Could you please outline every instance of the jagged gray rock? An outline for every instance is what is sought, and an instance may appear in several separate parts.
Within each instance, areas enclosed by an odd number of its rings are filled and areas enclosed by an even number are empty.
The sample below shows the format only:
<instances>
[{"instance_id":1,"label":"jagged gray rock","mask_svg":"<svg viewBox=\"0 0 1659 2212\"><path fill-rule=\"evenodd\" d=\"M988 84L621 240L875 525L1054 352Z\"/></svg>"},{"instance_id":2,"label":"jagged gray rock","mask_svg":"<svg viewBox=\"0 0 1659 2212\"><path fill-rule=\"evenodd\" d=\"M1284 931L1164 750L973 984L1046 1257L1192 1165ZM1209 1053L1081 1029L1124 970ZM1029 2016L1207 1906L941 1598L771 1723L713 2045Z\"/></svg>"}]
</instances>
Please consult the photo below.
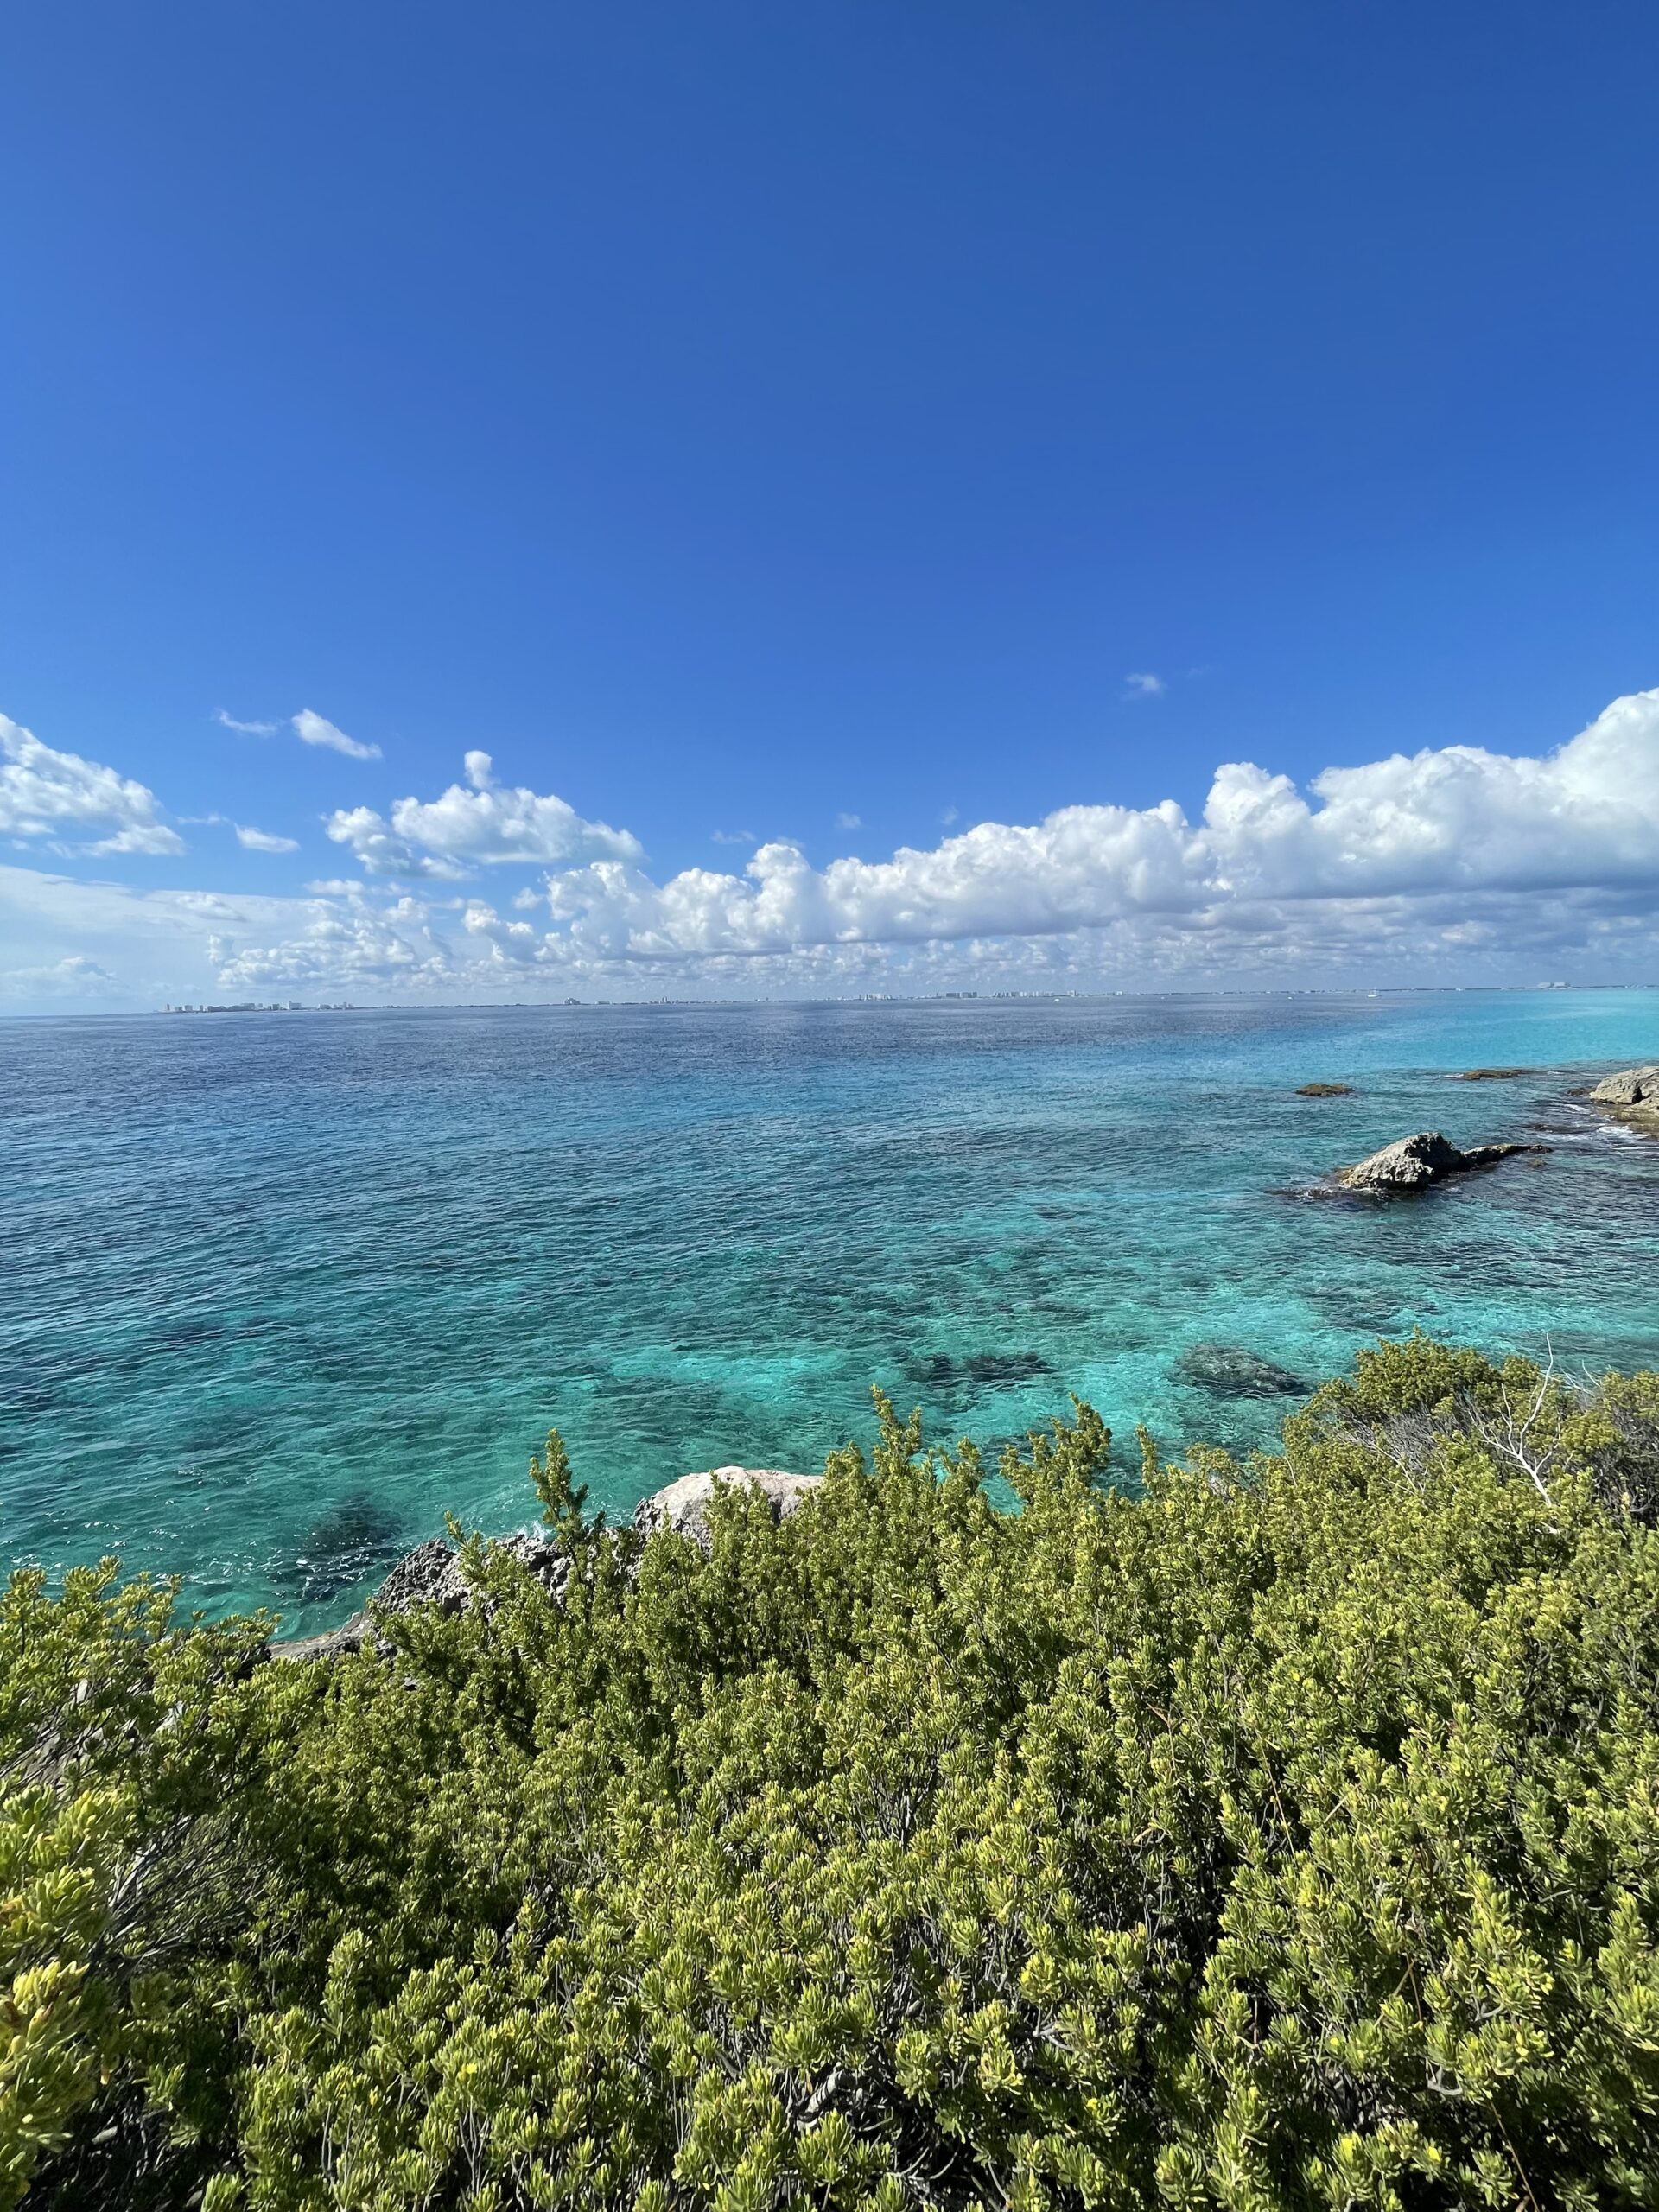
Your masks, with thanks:
<instances>
[{"instance_id":1,"label":"jagged gray rock","mask_svg":"<svg viewBox=\"0 0 1659 2212\"><path fill-rule=\"evenodd\" d=\"M439 1602L448 1610L447 1585L456 1573L457 1554L453 1545L442 1538L435 1538L416 1548L397 1560L375 1592L373 1602L388 1611L401 1611L419 1602Z\"/></svg>"},{"instance_id":2,"label":"jagged gray rock","mask_svg":"<svg viewBox=\"0 0 1659 2212\"><path fill-rule=\"evenodd\" d=\"M1599 1082L1588 1094L1593 1102L1627 1107L1647 1103L1659 1105L1659 1063L1619 1071Z\"/></svg>"},{"instance_id":3,"label":"jagged gray rock","mask_svg":"<svg viewBox=\"0 0 1659 2212\"><path fill-rule=\"evenodd\" d=\"M1419 1132L1388 1145L1357 1164L1339 1170L1338 1180L1346 1188L1375 1195L1395 1195L1414 1192L1450 1176L1493 1164L1513 1154L1541 1148L1516 1142L1490 1144L1461 1150L1439 1132Z\"/></svg>"},{"instance_id":4,"label":"jagged gray rock","mask_svg":"<svg viewBox=\"0 0 1659 2212\"><path fill-rule=\"evenodd\" d=\"M1591 1101L1615 1118L1646 1134L1659 1135L1659 1064L1651 1064L1619 1071L1599 1082L1587 1094Z\"/></svg>"},{"instance_id":5,"label":"jagged gray rock","mask_svg":"<svg viewBox=\"0 0 1659 2212\"><path fill-rule=\"evenodd\" d=\"M428 1605L448 1614L467 1609L474 1593L455 1547L439 1537L420 1545L397 1562L365 1606L334 1630L312 1637L275 1643L270 1647L273 1657L299 1659L353 1651L375 1636L374 1613L402 1614ZM514 1557L556 1597L562 1597L569 1578L569 1562L564 1554L539 1530L525 1530L489 1542L487 1553Z\"/></svg>"},{"instance_id":6,"label":"jagged gray rock","mask_svg":"<svg viewBox=\"0 0 1659 2212\"><path fill-rule=\"evenodd\" d=\"M824 1478L770 1469L757 1470L729 1465L683 1476L644 1501L635 1510L632 1526L645 1536L663 1529L671 1529L708 1549L709 1539L706 1514L717 1486L744 1485L760 1491L767 1498L776 1518L789 1518Z\"/></svg>"},{"instance_id":7,"label":"jagged gray rock","mask_svg":"<svg viewBox=\"0 0 1659 2212\"><path fill-rule=\"evenodd\" d=\"M448 1614L463 1611L473 1603L474 1592L454 1545L437 1537L414 1548L395 1564L366 1606L334 1630L316 1637L272 1643L271 1656L291 1661L350 1653L375 1637L374 1613L401 1614L429 1605ZM778 1518L788 1517L823 1478L732 1465L685 1475L640 1503L632 1517L632 1528L643 1536L670 1528L708 1550L709 1540L706 1515L716 1485L746 1484L764 1493ZM515 1557L556 1599L563 1597L571 1566L564 1552L539 1529L529 1529L489 1542L487 1554Z\"/></svg>"}]
</instances>

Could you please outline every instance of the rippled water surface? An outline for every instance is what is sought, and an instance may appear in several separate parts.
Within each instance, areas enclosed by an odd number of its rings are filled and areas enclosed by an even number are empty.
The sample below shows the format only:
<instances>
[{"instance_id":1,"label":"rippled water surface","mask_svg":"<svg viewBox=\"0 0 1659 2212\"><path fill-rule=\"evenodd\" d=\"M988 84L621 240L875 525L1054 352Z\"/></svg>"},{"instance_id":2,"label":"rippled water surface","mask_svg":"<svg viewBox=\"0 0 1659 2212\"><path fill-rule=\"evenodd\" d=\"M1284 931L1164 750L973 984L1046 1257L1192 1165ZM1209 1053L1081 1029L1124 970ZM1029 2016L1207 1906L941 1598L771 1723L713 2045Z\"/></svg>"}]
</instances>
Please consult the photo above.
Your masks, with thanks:
<instances>
[{"instance_id":1,"label":"rippled water surface","mask_svg":"<svg viewBox=\"0 0 1659 2212\"><path fill-rule=\"evenodd\" d=\"M181 1570L201 1605L275 1604L296 1626L325 1626L448 1508L487 1528L526 1517L525 1457L556 1421L595 1501L621 1509L680 1471L722 1461L808 1467L848 1433L868 1433L868 1385L880 1380L939 1432L1003 1437L1087 1395L1123 1434L1143 1418L1166 1440L1269 1441L1287 1404L1275 1382L1323 1377L1376 1336L1423 1326L1482 1346L1629 1364L1659 1359L1659 1145L1589 1117L1569 1094L1597 1071L1659 1056L1659 993L1625 992L737 1007L575 1008L83 1020L2 1026L6 1261L0 1288L0 1502L10 1554L57 1565L118 1549L130 1563ZM1552 1148L1401 1205L1313 1199L1305 1186L1332 1166L1424 1126L1464 1141L1534 1134ZM1449 1071L1495 1062L1536 1071L1506 1083L1450 1083ZM1350 1080L1354 1097L1300 1100L1308 1079Z\"/></svg>"}]
</instances>

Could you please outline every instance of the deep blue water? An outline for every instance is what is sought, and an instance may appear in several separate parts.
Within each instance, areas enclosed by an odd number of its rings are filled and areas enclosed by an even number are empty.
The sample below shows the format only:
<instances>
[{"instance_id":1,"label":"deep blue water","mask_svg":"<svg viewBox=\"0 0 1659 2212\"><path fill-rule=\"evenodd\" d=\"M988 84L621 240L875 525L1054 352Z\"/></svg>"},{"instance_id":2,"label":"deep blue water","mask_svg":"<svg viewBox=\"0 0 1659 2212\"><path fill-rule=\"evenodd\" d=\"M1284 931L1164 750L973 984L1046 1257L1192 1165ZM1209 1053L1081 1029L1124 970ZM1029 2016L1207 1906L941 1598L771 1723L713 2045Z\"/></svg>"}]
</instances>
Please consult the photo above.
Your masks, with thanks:
<instances>
[{"instance_id":1,"label":"deep blue water","mask_svg":"<svg viewBox=\"0 0 1659 2212\"><path fill-rule=\"evenodd\" d=\"M296 1627L327 1625L449 1508L489 1529L527 1517L526 1456L556 1421L594 1500L620 1509L685 1470L729 1461L804 1468L870 1424L867 1387L879 1380L943 1433L1001 1438L1088 1395L1124 1437L1143 1419L1166 1440L1271 1441L1287 1401L1236 1395L1194 1347L1230 1346L1314 1382L1379 1335L1423 1326L1500 1352L1552 1344L1558 1360L1635 1364L1659 1360L1659 1145L1589 1117L1568 1094L1595 1071L1659 1057L1659 993L1611 992L698 1008L528 1009L20 1022L0 1026L6 1249L0 1307L0 1526L10 1556L57 1566L115 1549L130 1564L181 1571L200 1605L275 1604ZM1392 1137L1427 1126L1465 1141L1543 1131L1553 1148L1401 1205L1309 1200L1297 1187ZM1492 1062L1541 1070L1513 1084L1453 1084L1447 1071ZM1294 1087L1320 1077L1356 1082L1354 1098L1304 1102Z\"/></svg>"}]
</instances>

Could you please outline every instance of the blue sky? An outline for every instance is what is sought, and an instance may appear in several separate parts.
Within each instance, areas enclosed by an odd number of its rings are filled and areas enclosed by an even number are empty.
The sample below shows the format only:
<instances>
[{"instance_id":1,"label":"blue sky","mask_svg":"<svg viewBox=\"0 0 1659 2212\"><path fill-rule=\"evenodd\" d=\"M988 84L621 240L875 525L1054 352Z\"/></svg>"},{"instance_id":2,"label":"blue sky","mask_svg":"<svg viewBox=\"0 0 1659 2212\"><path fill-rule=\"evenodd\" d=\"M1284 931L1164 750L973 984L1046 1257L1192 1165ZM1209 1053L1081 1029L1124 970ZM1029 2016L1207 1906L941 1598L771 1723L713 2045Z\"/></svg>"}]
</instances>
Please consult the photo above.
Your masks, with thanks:
<instances>
[{"instance_id":1,"label":"blue sky","mask_svg":"<svg viewBox=\"0 0 1659 2212\"><path fill-rule=\"evenodd\" d=\"M1653 976L1659 888L1656 361L1659 357L1659 12L1639 5L803 4L119 6L11 14L0 387L0 991L12 1010L149 1005L170 995L513 997L955 986Z\"/></svg>"}]
</instances>

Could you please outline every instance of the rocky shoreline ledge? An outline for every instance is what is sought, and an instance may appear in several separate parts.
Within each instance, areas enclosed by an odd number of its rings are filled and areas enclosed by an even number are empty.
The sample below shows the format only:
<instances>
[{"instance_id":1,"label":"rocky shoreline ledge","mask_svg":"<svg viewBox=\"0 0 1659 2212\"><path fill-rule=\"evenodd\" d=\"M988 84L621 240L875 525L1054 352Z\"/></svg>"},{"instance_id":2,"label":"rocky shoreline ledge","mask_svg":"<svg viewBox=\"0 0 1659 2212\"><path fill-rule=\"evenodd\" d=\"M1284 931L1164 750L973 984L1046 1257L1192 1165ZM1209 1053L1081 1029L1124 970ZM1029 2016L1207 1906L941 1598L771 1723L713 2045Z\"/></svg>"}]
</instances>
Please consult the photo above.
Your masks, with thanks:
<instances>
[{"instance_id":1,"label":"rocky shoreline ledge","mask_svg":"<svg viewBox=\"0 0 1659 2212\"><path fill-rule=\"evenodd\" d=\"M1659 1135L1659 1063L1622 1071L1605 1078L1582 1095L1611 1116L1647 1134Z\"/></svg>"},{"instance_id":2,"label":"rocky shoreline ledge","mask_svg":"<svg viewBox=\"0 0 1659 2212\"><path fill-rule=\"evenodd\" d=\"M397 1561L365 1606L335 1630L308 1637L273 1641L269 1648L272 1658L293 1662L353 1652L377 1636L375 1616L404 1614L429 1605L448 1614L467 1610L474 1591L456 1546L442 1536L421 1544ZM670 1529L707 1551L710 1541L707 1515L717 1489L745 1487L765 1497L777 1519L788 1518L824 1478L773 1469L750 1469L733 1465L683 1475L642 1501L624 1528L641 1539ZM569 1554L540 1530L531 1529L486 1541L488 1553L512 1557L556 1599L562 1597L569 1571Z\"/></svg>"}]
</instances>

